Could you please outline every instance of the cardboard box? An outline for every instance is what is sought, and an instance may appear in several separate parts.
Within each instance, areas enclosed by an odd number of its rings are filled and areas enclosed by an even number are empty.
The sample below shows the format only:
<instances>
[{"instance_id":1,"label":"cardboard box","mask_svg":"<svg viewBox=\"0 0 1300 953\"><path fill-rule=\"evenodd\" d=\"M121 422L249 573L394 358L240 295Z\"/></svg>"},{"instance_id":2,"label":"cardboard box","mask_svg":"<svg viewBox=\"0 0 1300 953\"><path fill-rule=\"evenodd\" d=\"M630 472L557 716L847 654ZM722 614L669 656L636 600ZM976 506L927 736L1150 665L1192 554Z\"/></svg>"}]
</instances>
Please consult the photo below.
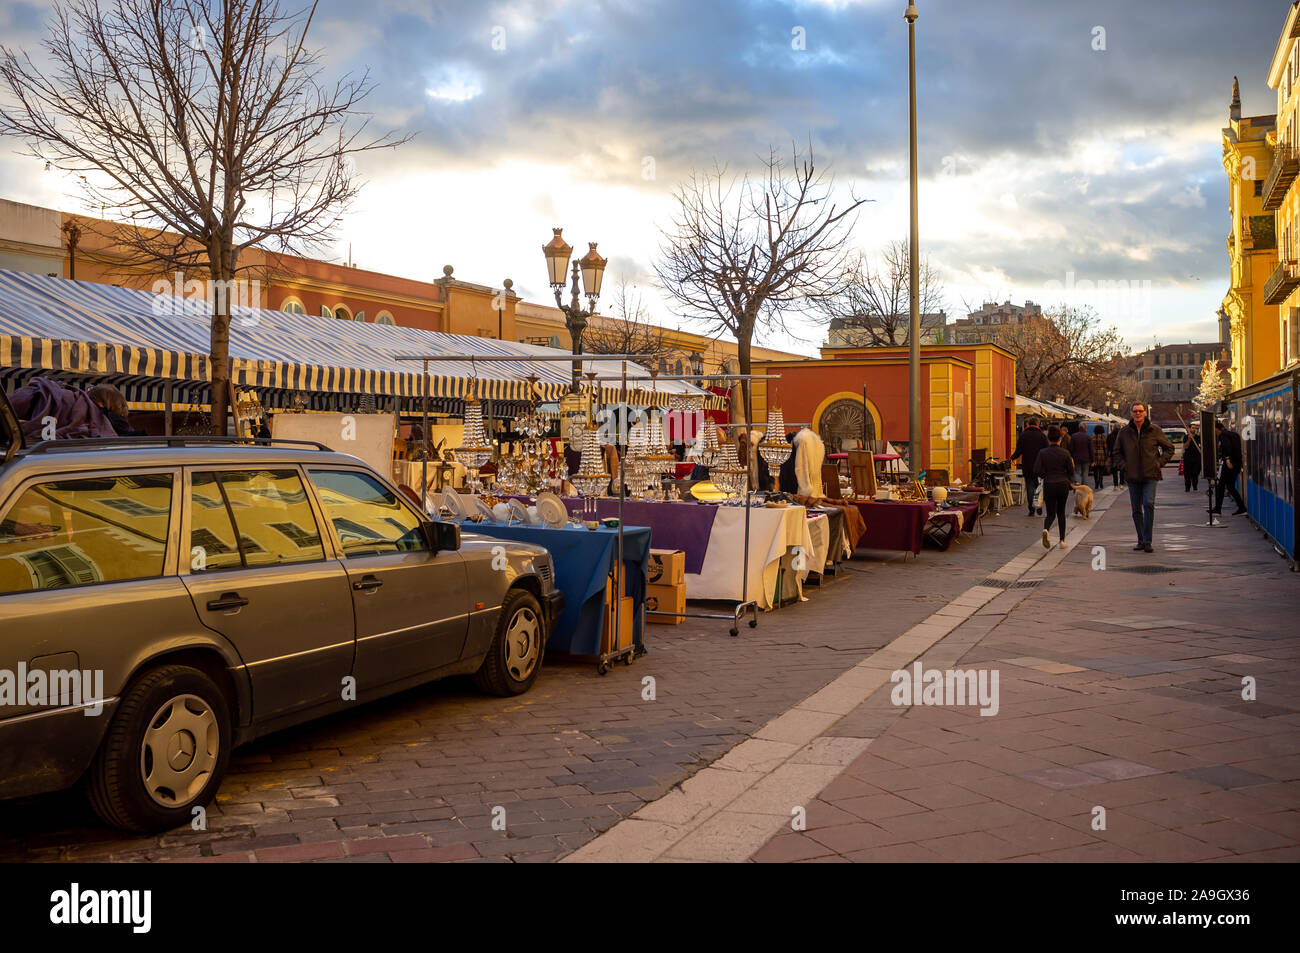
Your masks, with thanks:
<instances>
[{"instance_id":1,"label":"cardboard box","mask_svg":"<svg viewBox=\"0 0 1300 953\"><path fill-rule=\"evenodd\" d=\"M647 587L646 596L647 623L674 625L684 622L683 617L664 615L656 611L680 613L685 611L686 587L682 585L651 585Z\"/></svg>"},{"instance_id":2,"label":"cardboard box","mask_svg":"<svg viewBox=\"0 0 1300 953\"><path fill-rule=\"evenodd\" d=\"M673 586L685 584L685 553L681 550L662 550L650 549L648 565L648 583L652 586Z\"/></svg>"}]
</instances>

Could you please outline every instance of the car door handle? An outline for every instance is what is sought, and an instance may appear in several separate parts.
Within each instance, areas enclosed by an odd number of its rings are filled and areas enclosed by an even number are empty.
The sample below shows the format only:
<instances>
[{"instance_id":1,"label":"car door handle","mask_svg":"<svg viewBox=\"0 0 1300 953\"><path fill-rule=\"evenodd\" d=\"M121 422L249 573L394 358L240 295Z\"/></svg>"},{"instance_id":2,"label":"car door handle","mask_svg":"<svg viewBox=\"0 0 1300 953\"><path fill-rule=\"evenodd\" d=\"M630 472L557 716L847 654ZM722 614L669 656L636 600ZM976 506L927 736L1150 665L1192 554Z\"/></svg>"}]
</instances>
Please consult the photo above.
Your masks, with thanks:
<instances>
[{"instance_id":1,"label":"car door handle","mask_svg":"<svg viewBox=\"0 0 1300 953\"><path fill-rule=\"evenodd\" d=\"M222 593L219 598L208 601L206 605L209 611L224 611L235 610L247 605L249 601L246 597L241 597L237 592L228 592Z\"/></svg>"},{"instance_id":2,"label":"car door handle","mask_svg":"<svg viewBox=\"0 0 1300 953\"><path fill-rule=\"evenodd\" d=\"M373 592L382 586L383 582L375 576L371 574L367 574L359 580L352 583L352 589L369 593Z\"/></svg>"}]
</instances>

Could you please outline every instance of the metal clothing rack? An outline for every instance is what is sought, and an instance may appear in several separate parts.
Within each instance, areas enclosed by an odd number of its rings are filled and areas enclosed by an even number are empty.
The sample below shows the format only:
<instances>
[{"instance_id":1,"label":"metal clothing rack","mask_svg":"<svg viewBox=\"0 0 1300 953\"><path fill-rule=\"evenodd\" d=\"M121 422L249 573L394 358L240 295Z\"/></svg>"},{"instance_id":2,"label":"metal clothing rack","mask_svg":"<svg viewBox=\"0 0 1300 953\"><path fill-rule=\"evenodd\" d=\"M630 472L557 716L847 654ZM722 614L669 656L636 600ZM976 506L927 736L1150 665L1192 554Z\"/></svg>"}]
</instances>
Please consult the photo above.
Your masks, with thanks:
<instances>
[{"instance_id":1,"label":"metal clothing rack","mask_svg":"<svg viewBox=\"0 0 1300 953\"><path fill-rule=\"evenodd\" d=\"M674 613L656 610L657 615L685 618L723 619L731 621L730 635L737 638L741 620L748 611L750 617L748 622L750 629L758 626L759 611L757 601L748 598L748 576L752 489L750 485L756 477L755 453L749 452L747 456L748 475L745 498L745 525L741 599L730 614L721 613L689 612ZM778 380L782 375L759 375L723 374L701 375L658 375L651 373L651 380L669 380L695 383L702 380L723 381L742 381L746 407L752 403L751 380ZM622 523L622 507L625 488L620 478L620 527ZM752 422L747 424L727 424L721 426L728 428L743 426L753 426ZM610 378L596 378L595 380L614 380ZM621 408L626 415L626 403Z\"/></svg>"}]
</instances>

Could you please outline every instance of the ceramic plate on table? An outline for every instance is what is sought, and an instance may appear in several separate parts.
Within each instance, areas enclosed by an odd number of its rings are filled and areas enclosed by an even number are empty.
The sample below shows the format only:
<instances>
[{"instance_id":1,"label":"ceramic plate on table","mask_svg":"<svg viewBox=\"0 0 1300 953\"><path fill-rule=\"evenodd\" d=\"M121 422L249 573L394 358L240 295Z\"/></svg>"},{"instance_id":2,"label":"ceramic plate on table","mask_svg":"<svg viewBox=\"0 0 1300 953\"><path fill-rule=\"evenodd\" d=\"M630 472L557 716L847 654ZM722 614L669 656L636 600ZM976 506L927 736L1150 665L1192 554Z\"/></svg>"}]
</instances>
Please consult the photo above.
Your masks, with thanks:
<instances>
[{"instance_id":1,"label":"ceramic plate on table","mask_svg":"<svg viewBox=\"0 0 1300 953\"><path fill-rule=\"evenodd\" d=\"M508 505L509 517L525 525L529 525L533 522L530 518L528 509L521 500L515 499L511 499Z\"/></svg>"},{"instance_id":2,"label":"ceramic plate on table","mask_svg":"<svg viewBox=\"0 0 1300 953\"><path fill-rule=\"evenodd\" d=\"M537 511L542 520L549 526L553 528L561 528L567 525L569 521L569 514L562 500L554 494L547 492L539 495L537 502Z\"/></svg>"},{"instance_id":3,"label":"ceramic plate on table","mask_svg":"<svg viewBox=\"0 0 1300 953\"><path fill-rule=\"evenodd\" d=\"M479 521L496 522L496 518L491 507L480 497L473 497L474 509L469 516Z\"/></svg>"},{"instance_id":4,"label":"ceramic plate on table","mask_svg":"<svg viewBox=\"0 0 1300 953\"><path fill-rule=\"evenodd\" d=\"M468 518L458 493L454 490L450 490L443 494L443 503L449 514L449 519L453 521L462 521Z\"/></svg>"}]
</instances>

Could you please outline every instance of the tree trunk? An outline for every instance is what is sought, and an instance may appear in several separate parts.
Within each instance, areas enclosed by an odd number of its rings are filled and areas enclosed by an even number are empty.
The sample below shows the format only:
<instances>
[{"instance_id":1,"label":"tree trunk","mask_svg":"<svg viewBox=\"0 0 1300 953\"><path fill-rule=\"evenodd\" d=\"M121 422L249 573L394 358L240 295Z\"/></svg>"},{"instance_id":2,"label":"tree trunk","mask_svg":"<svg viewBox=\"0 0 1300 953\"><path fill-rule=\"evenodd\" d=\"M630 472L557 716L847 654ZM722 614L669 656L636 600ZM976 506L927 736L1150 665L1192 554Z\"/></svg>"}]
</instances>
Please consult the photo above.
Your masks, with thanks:
<instances>
[{"instance_id":1,"label":"tree trunk","mask_svg":"<svg viewBox=\"0 0 1300 953\"><path fill-rule=\"evenodd\" d=\"M743 332L738 336L737 345L737 353L739 373L743 375L751 374L751 342L752 330L748 333ZM740 382L741 392L744 397L743 404L744 421L748 424L753 426L752 403L752 382L744 380Z\"/></svg>"},{"instance_id":2,"label":"tree trunk","mask_svg":"<svg viewBox=\"0 0 1300 953\"><path fill-rule=\"evenodd\" d=\"M213 313L210 339L211 385L211 427L213 435L228 436L228 409L233 413L233 392L230 379L229 334L233 289L234 262L232 253L228 247L223 247L214 255L210 255L209 274L214 286L212 299Z\"/></svg>"}]
</instances>

